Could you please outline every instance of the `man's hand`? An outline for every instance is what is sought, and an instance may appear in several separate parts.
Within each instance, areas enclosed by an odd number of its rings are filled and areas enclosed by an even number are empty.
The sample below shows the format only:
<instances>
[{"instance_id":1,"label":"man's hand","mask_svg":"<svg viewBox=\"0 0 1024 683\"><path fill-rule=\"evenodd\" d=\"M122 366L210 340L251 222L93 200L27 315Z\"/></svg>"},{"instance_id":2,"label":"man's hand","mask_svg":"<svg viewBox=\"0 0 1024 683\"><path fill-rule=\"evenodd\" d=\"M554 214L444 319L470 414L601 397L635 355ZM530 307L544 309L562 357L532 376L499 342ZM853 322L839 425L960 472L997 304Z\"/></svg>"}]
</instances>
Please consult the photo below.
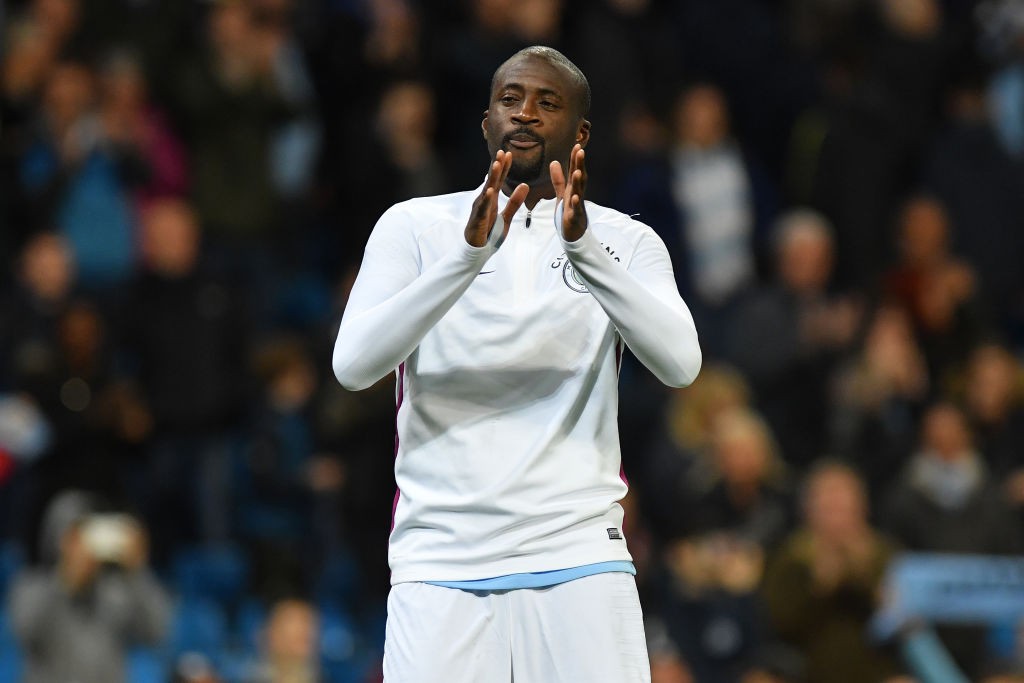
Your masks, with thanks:
<instances>
[{"instance_id":1,"label":"man's hand","mask_svg":"<svg viewBox=\"0 0 1024 683\"><path fill-rule=\"evenodd\" d=\"M565 176L560 162L554 160L549 167L551 179L556 195L556 200L562 201L562 234L566 242L573 242L582 237L588 225L584 202L587 178L585 163L585 153L581 145L576 144L570 156L568 181Z\"/></svg>"},{"instance_id":2,"label":"man's hand","mask_svg":"<svg viewBox=\"0 0 1024 683\"><path fill-rule=\"evenodd\" d=\"M499 150L491 166L482 192L474 202L470 218L465 231L466 240L471 246L482 247L487 243L489 233L497 218L498 196L504 184L511 166L512 153ZM529 191L529 185L521 183L514 190L510 196L502 216L504 222L502 240L506 237L512 218L525 199Z\"/></svg>"}]
</instances>

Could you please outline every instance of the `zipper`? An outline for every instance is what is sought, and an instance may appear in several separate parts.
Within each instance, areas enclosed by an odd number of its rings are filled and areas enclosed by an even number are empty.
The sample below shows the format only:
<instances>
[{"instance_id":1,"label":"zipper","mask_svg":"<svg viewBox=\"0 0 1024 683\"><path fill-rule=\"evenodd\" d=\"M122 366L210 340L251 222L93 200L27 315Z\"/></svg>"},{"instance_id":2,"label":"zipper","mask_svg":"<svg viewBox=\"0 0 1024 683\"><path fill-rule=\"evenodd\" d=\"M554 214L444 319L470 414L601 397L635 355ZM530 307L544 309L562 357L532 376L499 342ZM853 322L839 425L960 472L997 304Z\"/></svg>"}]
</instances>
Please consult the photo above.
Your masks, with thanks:
<instances>
[{"instance_id":1,"label":"zipper","mask_svg":"<svg viewBox=\"0 0 1024 683\"><path fill-rule=\"evenodd\" d=\"M532 213L532 209L528 209L525 220L525 228L530 228L531 224Z\"/></svg>"}]
</instances>

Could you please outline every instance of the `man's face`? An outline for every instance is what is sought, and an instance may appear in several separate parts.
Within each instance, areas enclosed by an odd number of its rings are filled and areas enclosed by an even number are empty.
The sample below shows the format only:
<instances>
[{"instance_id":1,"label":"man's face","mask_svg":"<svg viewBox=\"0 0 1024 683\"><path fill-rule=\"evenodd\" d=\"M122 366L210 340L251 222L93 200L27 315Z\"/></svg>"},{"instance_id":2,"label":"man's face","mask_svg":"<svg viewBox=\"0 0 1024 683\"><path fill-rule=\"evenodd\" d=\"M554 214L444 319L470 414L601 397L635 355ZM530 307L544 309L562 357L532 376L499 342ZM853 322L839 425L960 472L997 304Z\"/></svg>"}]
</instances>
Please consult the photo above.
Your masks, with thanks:
<instances>
[{"instance_id":1,"label":"man's face","mask_svg":"<svg viewBox=\"0 0 1024 683\"><path fill-rule=\"evenodd\" d=\"M532 187L550 184L549 165L552 160L566 165L573 146L577 143L585 146L589 138L589 123L582 118L578 86L563 69L542 58L525 56L505 64L496 77L489 108L485 113L482 126L492 160L499 149L512 152L512 163L506 186L526 183Z\"/></svg>"}]
</instances>

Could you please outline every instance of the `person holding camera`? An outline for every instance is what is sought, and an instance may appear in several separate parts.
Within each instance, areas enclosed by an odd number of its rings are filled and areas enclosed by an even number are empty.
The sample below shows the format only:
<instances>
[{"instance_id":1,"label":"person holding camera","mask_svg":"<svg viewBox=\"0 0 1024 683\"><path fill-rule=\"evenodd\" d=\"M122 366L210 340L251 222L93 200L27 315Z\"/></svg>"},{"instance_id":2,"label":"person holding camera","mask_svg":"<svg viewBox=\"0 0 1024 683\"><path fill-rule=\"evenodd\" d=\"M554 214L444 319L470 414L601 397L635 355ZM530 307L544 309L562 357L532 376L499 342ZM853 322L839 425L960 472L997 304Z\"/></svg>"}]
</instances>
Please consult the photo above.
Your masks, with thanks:
<instances>
[{"instance_id":1,"label":"person holding camera","mask_svg":"<svg viewBox=\"0 0 1024 683\"><path fill-rule=\"evenodd\" d=\"M69 490L56 497L47 510L41 536L41 567L28 570L16 579L9 598L11 623L25 656L24 683L112 683L125 680L124 660L127 649L133 644L156 644L163 639L171 612L170 598L147 567L147 536L142 526L128 515L101 513L89 494Z\"/></svg>"}]
</instances>

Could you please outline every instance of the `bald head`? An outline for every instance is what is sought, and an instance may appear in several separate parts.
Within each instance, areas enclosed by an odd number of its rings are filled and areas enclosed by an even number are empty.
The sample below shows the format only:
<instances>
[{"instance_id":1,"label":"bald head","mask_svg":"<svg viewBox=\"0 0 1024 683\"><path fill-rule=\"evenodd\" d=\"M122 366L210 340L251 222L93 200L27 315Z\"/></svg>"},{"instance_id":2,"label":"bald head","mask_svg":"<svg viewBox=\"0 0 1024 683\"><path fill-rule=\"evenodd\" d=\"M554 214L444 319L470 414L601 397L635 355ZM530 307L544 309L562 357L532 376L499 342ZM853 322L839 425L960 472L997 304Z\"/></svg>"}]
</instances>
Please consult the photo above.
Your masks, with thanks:
<instances>
[{"instance_id":1,"label":"bald head","mask_svg":"<svg viewBox=\"0 0 1024 683\"><path fill-rule=\"evenodd\" d=\"M492 95L500 80L500 75L511 64L524 59L536 59L544 61L550 65L564 72L569 83L573 84L575 91L575 100L580 117L587 117L591 104L591 91L589 83L586 77L578 67L562 53L555 49L547 46L536 45L522 49L503 63L495 72L492 78L491 89Z\"/></svg>"}]
</instances>

